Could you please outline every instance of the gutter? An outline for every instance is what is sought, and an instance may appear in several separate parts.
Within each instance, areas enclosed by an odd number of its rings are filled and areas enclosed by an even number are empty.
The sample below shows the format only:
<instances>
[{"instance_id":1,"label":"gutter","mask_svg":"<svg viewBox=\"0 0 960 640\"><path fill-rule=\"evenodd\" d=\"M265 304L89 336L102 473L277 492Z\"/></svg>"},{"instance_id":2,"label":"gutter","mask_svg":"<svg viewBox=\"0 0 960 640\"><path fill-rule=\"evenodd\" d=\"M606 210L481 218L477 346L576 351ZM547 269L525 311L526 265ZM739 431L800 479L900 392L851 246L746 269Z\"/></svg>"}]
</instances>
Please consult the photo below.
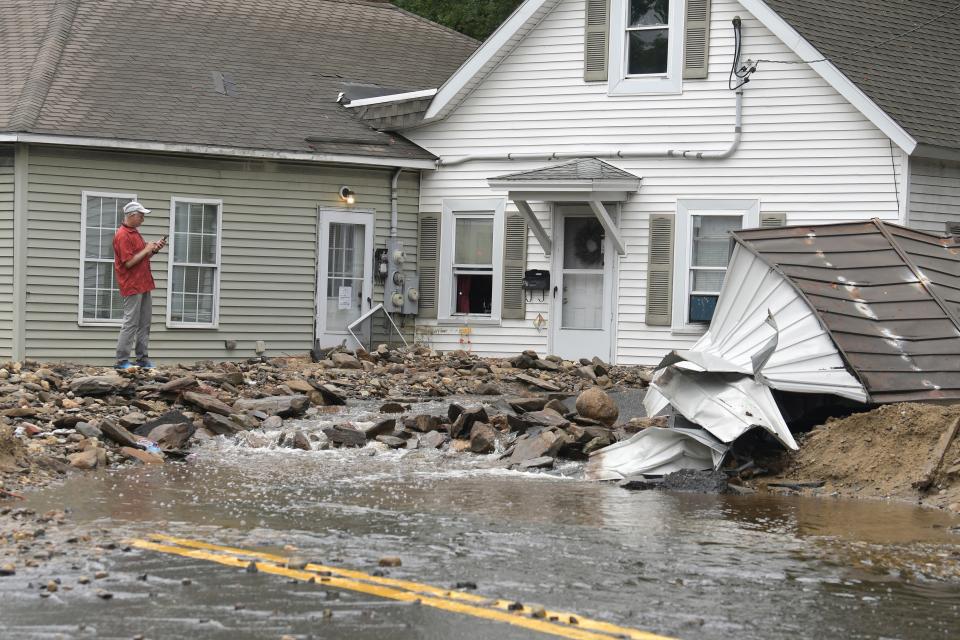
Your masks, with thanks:
<instances>
[{"instance_id":1,"label":"gutter","mask_svg":"<svg viewBox=\"0 0 960 640\"><path fill-rule=\"evenodd\" d=\"M329 154L278 150L254 149L198 144L154 142L131 140L28 133L0 133L0 142L13 142L80 147L202 155L249 158L283 161L296 161L397 168L416 169L435 169L435 161L430 159L412 159L342 154Z\"/></svg>"},{"instance_id":2,"label":"gutter","mask_svg":"<svg viewBox=\"0 0 960 640\"><path fill-rule=\"evenodd\" d=\"M606 150L559 151L551 152L517 153L502 153L480 154L439 158L436 162L436 168L457 165L472 161L554 160L584 158L617 158L621 159L642 158L675 158L697 160L721 160L731 157L739 147L742 137L742 104L743 90L742 86L735 91L735 122L733 139L725 149L706 151L668 149L644 151Z\"/></svg>"}]
</instances>

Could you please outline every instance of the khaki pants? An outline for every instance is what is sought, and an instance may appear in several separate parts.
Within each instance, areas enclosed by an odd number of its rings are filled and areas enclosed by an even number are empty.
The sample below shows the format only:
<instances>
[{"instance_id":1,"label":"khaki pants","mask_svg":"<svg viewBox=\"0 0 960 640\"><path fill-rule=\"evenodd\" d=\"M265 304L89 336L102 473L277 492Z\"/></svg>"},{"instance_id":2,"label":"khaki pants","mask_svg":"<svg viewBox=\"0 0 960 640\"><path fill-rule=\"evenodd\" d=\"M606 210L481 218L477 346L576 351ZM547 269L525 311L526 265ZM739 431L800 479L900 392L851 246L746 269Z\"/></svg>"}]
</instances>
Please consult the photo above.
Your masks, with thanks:
<instances>
[{"instance_id":1,"label":"khaki pants","mask_svg":"<svg viewBox=\"0 0 960 640\"><path fill-rule=\"evenodd\" d=\"M118 339L116 357L118 362L129 359L131 349L135 347L135 351L137 360L143 360L148 358L148 345L151 325L152 307L151 292L122 297L124 311L122 328Z\"/></svg>"}]
</instances>

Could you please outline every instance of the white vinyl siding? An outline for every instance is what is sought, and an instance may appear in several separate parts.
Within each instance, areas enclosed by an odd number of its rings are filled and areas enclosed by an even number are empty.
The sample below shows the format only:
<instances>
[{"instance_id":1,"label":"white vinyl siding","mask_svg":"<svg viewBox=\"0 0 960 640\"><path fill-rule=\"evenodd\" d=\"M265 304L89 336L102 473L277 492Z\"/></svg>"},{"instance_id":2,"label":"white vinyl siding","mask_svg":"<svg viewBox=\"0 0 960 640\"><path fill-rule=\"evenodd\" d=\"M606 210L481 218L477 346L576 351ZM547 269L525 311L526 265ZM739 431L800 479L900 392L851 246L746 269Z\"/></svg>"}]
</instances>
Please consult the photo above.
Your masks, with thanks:
<instances>
[{"instance_id":1,"label":"white vinyl siding","mask_svg":"<svg viewBox=\"0 0 960 640\"><path fill-rule=\"evenodd\" d=\"M216 328L219 309L220 252L222 201L215 199L195 199L173 197L170 204L171 218L170 225L169 293L167 301L167 326L173 328Z\"/></svg>"},{"instance_id":2,"label":"white vinyl siding","mask_svg":"<svg viewBox=\"0 0 960 640\"><path fill-rule=\"evenodd\" d=\"M77 307L80 266L80 221L81 191L93 188L110 192L132 191L150 210L141 229L145 239L153 240L169 234L170 197L206 198L214 194L223 200L221 244L219 326L215 329L167 328L165 320L169 246L151 259L156 285L150 355L157 361L236 360L253 356L256 340L266 341L267 355L307 353L313 345L317 254L317 207L346 210L336 192L346 183L357 192L357 208L376 211L375 243L384 247L390 232L390 170L279 162L234 160L33 146L30 153L26 330L26 357L97 364L112 364L117 337L117 327L77 327ZM419 173L407 170L400 176L398 196L399 221L398 236L404 243L408 266L415 271ZM382 298L382 286L374 288L374 302ZM224 341L237 341L236 349L227 349ZM413 322L403 328L410 340Z\"/></svg>"},{"instance_id":3,"label":"white vinyl siding","mask_svg":"<svg viewBox=\"0 0 960 640\"><path fill-rule=\"evenodd\" d=\"M544 159L473 161L423 173L420 209L438 212L445 198L505 196L487 186L489 177L555 164L545 159L550 153L590 150L723 149L731 142L734 125L734 95L726 86L733 50L732 18L738 15L743 19L744 57L797 61L796 55L734 0L712 1L708 78L685 80L682 95L609 96L607 84L583 82L584 0L562 0L465 99L445 120L403 132L405 136L441 157L475 154L541 153ZM899 218L896 187L903 188L903 156L895 146L892 160L888 138L807 65L763 65L744 89L743 140L735 155L721 162L658 158L606 159L611 164L642 177L642 188L622 205L619 227L628 252L618 260L616 358L622 364L656 364L669 350L689 348L697 337L673 334L671 327L645 325L649 216L676 212L677 200L685 198L759 199L762 212L786 213L790 224L813 224L879 218L895 223ZM547 300L527 302L525 320L504 320L497 326L448 327L418 322L420 336L438 350L467 348L480 355L513 355L526 348L546 353L548 329L537 321L538 314L551 323ZM528 245L527 269L551 269L532 233ZM552 230L549 204L530 202L548 233Z\"/></svg>"},{"instance_id":4,"label":"white vinyl siding","mask_svg":"<svg viewBox=\"0 0 960 640\"><path fill-rule=\"evenodd\" d=\"M123 206L136 199L136 194L84 191L81 195L81 257L79 303L79 325L84 326L120 326L123 315L123 306L115 273L113 241L116 232L123 220Z\"/></svg>"},{"instance_id":5,"label":"white vinyl siding","mask_svg":"<svg viewBox=\"0 0 960 640\"><path fill-rule=\"evenodd\" d=\"M910 177L909 226L924 231L935 233L946 233L947 223L960 223L960 163L918 158L910 158Z\"/></svg>"}]
</instances>

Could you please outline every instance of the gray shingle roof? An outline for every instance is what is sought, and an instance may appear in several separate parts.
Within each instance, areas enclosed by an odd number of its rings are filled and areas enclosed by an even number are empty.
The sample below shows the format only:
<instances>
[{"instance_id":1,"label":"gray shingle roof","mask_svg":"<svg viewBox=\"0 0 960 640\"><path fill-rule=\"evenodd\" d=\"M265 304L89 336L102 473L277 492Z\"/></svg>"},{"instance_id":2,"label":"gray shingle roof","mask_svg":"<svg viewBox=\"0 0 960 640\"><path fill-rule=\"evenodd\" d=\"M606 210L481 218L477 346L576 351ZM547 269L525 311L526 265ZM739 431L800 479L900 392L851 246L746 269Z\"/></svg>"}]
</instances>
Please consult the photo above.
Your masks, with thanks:
<instances>
[{"instance_id":1,"label":"gray shingle roof","mask_svg":"<svg viewBox=\"0 0 960 640\"><path fill-rule=\"evenodd\" d=\"M6 0L0 25L0 57L4 65L4 80L0 85L0 130L291 151L428 159L430 154L399 136L378 132L353 117L334 102L345 84L364 84L411 91L439 86L477 46L477 41L398 9L387 2L371 0L166 0L159 2L128 0ZM236 90L222 94L215 89L214 71L230 75Z\"/></svg>"},{"instance_id":2,"label":"gray shingle roof","mask_svg":"<svg viewBox=\"0 0 960 640\"><path fill-rule=\"evenodd\" d=\"M638 176L627 172L596 158L587 158L583 159L576 159L559 164L538 169L513 173L490 179L494 181L562 181L585 180L626 180L639 181Z\"/></svg>"},{"instance_id":3,"label":"gray shingle roof","mask_svg":"<svg viewBox=\"0 0 960 640\"><path fill-rule=\"evenodd\" d=\"M921 144L960 149L960 10L951 13L903 37L869 49L934 18L957 4L956 0L764 0L768 5L782 17L912 136Z\"/></svg>"}]
</instances>

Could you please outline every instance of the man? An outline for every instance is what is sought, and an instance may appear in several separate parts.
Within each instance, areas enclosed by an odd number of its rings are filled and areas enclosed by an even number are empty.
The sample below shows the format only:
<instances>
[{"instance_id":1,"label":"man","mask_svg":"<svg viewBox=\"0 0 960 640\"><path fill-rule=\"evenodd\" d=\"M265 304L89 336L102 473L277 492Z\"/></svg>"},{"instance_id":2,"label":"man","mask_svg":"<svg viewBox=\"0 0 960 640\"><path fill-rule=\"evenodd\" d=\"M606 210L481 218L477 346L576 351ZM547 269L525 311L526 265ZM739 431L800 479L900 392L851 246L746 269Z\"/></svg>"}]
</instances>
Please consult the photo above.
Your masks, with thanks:
<instances>
[{"instance_id":1,"label":"man","mask_svg":"<svg viewBox=\"0 0 960 640\"><path fill-rule=\"evenodd\" d=\"M123 370L135 367L154 368L154 364L148 359L148 348L152 310L151 292L155 287L150 265L150 258L161 250L166 244L166 237L156 242L145 243L138 229L144 221L144 215L151 212L134 200L123 207L124 218L114 237L113 246L115 257L115 273L123 303L123 322L117 345L116 356L116 369ZM136 366L129 361L130 351L135 346Z\"/></svg>"}]
</instances>

